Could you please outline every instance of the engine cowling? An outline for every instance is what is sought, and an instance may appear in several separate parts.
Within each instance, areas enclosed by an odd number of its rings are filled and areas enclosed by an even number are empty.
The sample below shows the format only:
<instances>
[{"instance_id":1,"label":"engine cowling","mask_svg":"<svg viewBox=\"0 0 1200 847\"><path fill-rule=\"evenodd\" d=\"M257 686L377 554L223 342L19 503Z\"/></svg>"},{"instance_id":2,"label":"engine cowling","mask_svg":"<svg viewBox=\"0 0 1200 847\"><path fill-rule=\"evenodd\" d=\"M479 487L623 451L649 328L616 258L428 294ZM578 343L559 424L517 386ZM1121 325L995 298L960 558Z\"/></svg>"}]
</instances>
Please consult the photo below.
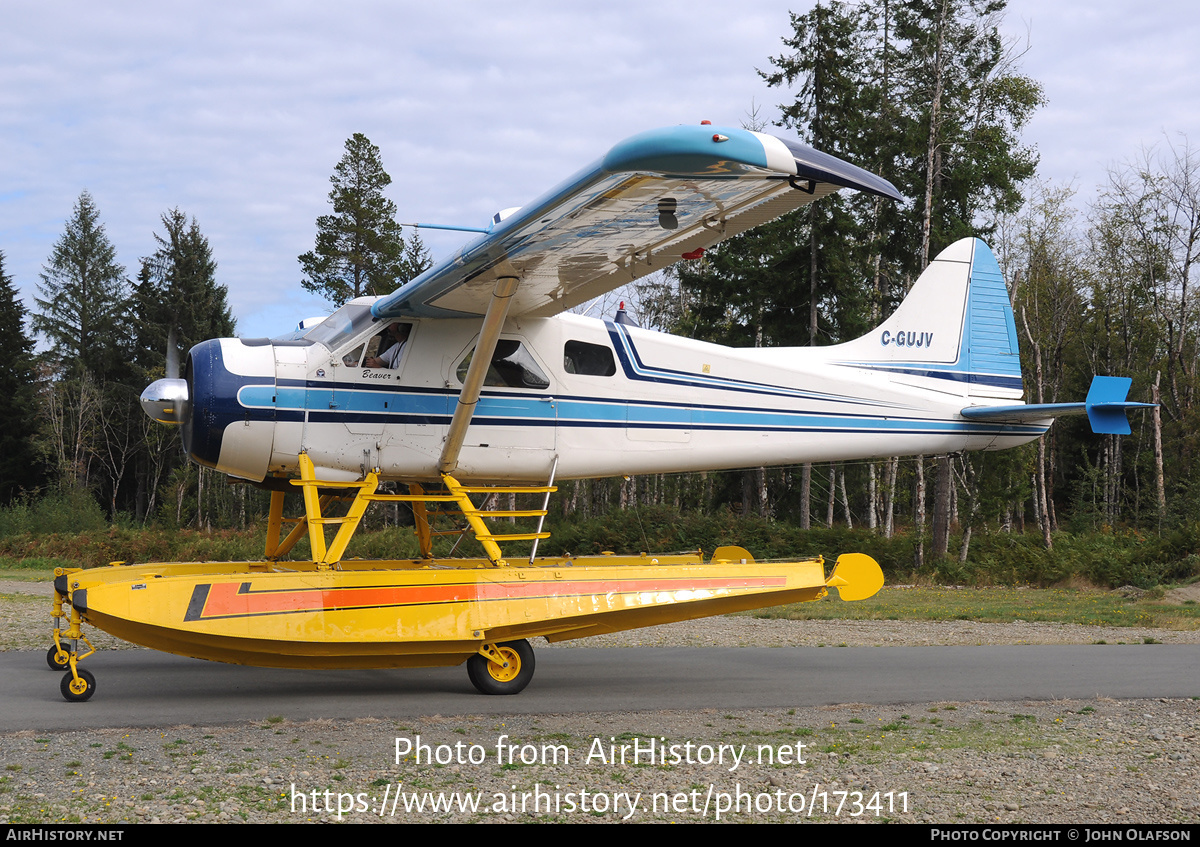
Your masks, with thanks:
<instances>
[{"instance_id":1,"label":"engine cowling","mask_svg":"<svg viewBox=\"0 0 1200 847\"><path fill-rule=\"evenodd\" d=\"M275 422L274 405L242 404L240 392L248 386L268 387L273 392L275 381L273 346L268 342L237 339L213 339L198 344L189 351L183 377L159 379L143 390L140 402L147 415L157 422L180 426L184 449L193 461L237 477L258 481L265 477L271 454Z\"/></svg>"}]
</instances>

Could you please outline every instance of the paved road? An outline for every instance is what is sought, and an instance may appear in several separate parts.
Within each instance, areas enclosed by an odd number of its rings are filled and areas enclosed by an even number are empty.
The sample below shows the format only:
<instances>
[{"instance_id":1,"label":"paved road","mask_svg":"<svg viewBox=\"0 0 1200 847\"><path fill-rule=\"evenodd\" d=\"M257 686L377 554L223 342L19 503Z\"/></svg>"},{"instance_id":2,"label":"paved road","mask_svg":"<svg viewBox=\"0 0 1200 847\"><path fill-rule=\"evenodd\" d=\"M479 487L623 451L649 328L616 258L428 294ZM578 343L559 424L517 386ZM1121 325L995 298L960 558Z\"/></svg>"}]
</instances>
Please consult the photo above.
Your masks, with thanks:
<instances>
[{"instance_id":1,"label":"paved road","mask_svg":"<svg viewBox=\"0 0 1200 847\"><path fill-rule=\"evenodd\" d=\"M474 693L463 668L368 671L311 671L246 668L180 658L146 650L101 652L84 663L97 677L97 694L88 703L66 703L58 693L61 675L46 668L44 653L0 652L0 731L228 723L277 715L295 719L469 714L556 713L634 710L784 708L856 702L878 704L987 700L1200 697L1200 645L1094 645L1072 646L836 648L585 648L538 650L536 675L526 692L513 697L487 697Z\"/></svg>"}]
</instances>

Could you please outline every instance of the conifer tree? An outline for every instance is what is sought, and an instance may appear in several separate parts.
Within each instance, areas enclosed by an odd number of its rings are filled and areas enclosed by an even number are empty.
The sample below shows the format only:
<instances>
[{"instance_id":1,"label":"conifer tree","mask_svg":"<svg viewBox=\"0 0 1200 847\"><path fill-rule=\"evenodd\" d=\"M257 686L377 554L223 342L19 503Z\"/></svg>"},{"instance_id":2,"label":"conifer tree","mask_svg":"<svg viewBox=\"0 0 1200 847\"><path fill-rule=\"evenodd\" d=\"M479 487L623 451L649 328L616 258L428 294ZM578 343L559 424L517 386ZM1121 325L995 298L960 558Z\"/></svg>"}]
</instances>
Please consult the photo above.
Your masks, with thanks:
<instances>
[{"instance_id":1,"label":"conifer tree","mask_svg":"<svg viewBox=\"0 0 1200 847\"><path fill-rule=\"evenodd\" d=\"M67 375L75 378L86 373L94 380L104 382L124 374L128 355L124 342L128 335L125 331L127 295L124 267L116 262L116 250L108 238L91 195L84 190L77 201L64 233L55 244L38 286L40 297L35 298L39 311L33 318L32 327L50 342Z\"/></svg>"},{"instance_id":2,"label":"conifer tree","mask_svg":"<svg viewBox=\"0 0 1200 847\"><path fill-rule=\"evenodd\" d=\"M235 323L227 302L228 289L216 281L216 264L207 238L203 235L195 218L189 219L177 208L162 214L163 233L154 235L158 248L151 256L142 259L134 297L140 319L137 330L137 360L144 383L163 375L166 356L177 356L180 364L190 347L208 339L233 336ZM140 428L139 472L136 481L135 510L138 515L153 513L158 495L158 488L183 461L178 449L163 449L167 441L175 442L179 432L150 423L140 411L131 407L130 419ZM184 466L179 473L179 485L199 485L198 470ZM178 349L168 352L167 348L172 332Z\"/></svg>"},{"instance_id":3,"label":"conifer tree","mask_svg":"<svg viewBox=\"0 0 1200 847\"><path fill-rule=\"evenodd\" d=\"M328 197L334 213L318 217L315 249L298 257L304 276L302 287L338 305L359 296L389 293L411 276L405 258L405 246L401 228L396 222L396 205L382 193L392 180L383 168L379 149L364 134L356 133L345 143L345 152L330 180L333 187Z\"/></svg>"},{"instance_id":4,"label":"conifer tree","mask_svg":"<svg viewBox=\"0 0 1200 847\"><path fill-rule=\"evenodd\" d=\"M998 28L1007 0L910 0L899 7L896 28L903 45L899 51L910 143L904 154L912 164L901 171L910 176L908 195L918 204L912 215L921 221L920 243L910 255L914 278L940 250L964 236L987 236L991 229L987 221L1000 213L1014 211L1020 204L1020 185L1035 172L1036 155L1019 144L1019 132L1043 100L1040 85L1016 72L1017 54L1002 40ZM944 556L948 549L951 474L950 459L939 457L935 494L932 546L935 556ZM916 564L923 565L924 495L923 457L918 457L915 505L917 531Z\"/></svg>"},{"instance_id":5,"label":"conifer tree","mask_svg":"<svg viewBox=\"0 0 1200 847\"><path fill-rule=\"evenodd\" d=\"M792 346L849 340L866 330L866 246L866 216L854 206L863 206L863 199L834 195L729 241L710 252L702 266L680 270L681 283L696 291L692 333L721 343L760 346ZM800 86L795 100L781 107L785 125L814 148L853 161L863 161L867 154L861 147L867 86L860 57L863 52L862 16L857 10L839 4L819 4L805 15L791 14L792 33L783 39L790 52L771 59L773 71L761 73L771 86ZM799 497L794 510L802 528L809 523L811 467L802 468ZM757 472L759 513L769 512L765 472Z\"/></svg>"},{"instance_id":6,"label":"conifer tree","mask_svg":"<svg viewBox=\"0 0 1200 847\"><path fill-rule=\"evenodd\" d=\"M216 281L216 264L207 238L203 235L195 218L189 221L184 213L177 208L162 214L163 234L154 234L158 249L150 256L142 259L134 294L140 321L137 330L139 364L146 373L162 369L169 331L175 330L179 352L183 354L194 345L210 338L232 336L236 326L227 301L228 289Z\"/></svg>"},{"instance_id":7,"label":"conifer tree","mask_svg":"<svg viewBox=\"0 0 1200 847\"><path fill-rule=\"evenodd\" d=\"M1019 132L1041 101L1041 87L1018 72L1019 55L998 34L1005 0L870 0L861 4L819 2L805 14L792 14L784 51L762 75L770 84L794 92L782 106L783 124L814 146L890 179L908 199L899 203L851 192L840 193L711 250L698 265L677 270L690 307L683 317L683 331L717 342L756 345L829 344L856 338L886 318L932 256L965 234L985 235L993 216L1016 208L1021 183L1032 175L1036 157L1020 145ZM867 467L869 501L863 511L888 530L898 465L890 461L882 492L875 465ZM949 473L941 474L938 550L944 550L949 517ZM804 468L796 510L801 525L808 523L810 470ZM923 523L924 493L913 502L919 528Z\"/></svg>"},{"instance_id":8,"label":"conifer tree","mask_svg":"<svg viewBox=\"0 0 1200 847\"><path fill-rule=\"evenodd\" d=\"M41 465L35 444L36 428L36 384L34 366L34 345L25 328L26 309L20 301L11 277L4 271L4 254L0 251L0 336L6 341L0 348L0 395L6 399L0 406L0 504L8 504L16 494L36 488L42 481Z\"/></svg>"}]
</instances>

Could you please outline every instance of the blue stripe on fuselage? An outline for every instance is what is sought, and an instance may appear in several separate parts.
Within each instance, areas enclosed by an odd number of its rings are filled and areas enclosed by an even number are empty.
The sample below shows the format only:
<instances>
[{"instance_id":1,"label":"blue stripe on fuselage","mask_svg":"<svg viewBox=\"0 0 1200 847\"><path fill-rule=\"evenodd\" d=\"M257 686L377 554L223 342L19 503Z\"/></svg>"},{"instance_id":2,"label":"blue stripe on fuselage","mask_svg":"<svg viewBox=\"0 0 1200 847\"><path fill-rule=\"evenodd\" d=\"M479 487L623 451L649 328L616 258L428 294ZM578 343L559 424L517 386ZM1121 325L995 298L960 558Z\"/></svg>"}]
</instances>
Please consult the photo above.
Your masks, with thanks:
<instances>
[{"instance_id":1,"label":"blue stripe on fuselage","mask_svg":"<svg viewBox=\"0 0 1200 847\"><path fill-rule=\"evenodd\" d=\"M574 428L601 428L626 427L646 430L781 431L978 434L1040 433L1043 428L933 419L929 417L843 413L835 415L780 409L624 400L581 396L558 396L489 392L482 395L472 421L476 425L513 426L558 426ZM345 384L314 383L311 387L274 390L270 385L246 385L238 394L250 419L269 419L269 400L276 397L278 414L287 411L302 413L307 399L310 422L377 423L447 425L452 414L448 401L455 391L413 391L397 388L384 392L374 389L357 389Z\"/></svg>"}]
</instances>

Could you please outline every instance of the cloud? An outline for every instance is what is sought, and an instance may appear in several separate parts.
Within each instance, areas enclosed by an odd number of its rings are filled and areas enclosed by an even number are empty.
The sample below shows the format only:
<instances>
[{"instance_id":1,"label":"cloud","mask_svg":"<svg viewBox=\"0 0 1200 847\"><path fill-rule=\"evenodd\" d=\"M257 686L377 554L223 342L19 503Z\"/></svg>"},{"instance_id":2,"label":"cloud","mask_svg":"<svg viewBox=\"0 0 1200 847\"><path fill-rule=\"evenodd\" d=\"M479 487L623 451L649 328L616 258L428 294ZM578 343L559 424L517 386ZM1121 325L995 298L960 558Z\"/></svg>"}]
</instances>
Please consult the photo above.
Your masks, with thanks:
<instances>
[{"instance_id":1,"label":"cloud","mask_svg":"<svg viewBox=\"0 0 1200 847\"><path fill-rule=\"evenodd\" d=\"M161 213L178 206L208 234L241 331L271 335L324 308L300 290L297 256L313 246L316 216L327 212L328 179L350 134L361 131L380 147L402 219L475 225L500 208L525 203L636 131L682 122L741 123L754 101L769 121L787 93L768 89L755 71L781 52L790 3L774 1L733 5L711 1L642 3L625 0L583 6L553 2L432 4L384 2L214 2L184 6L123 2L63 6L17 0L6 4L6 24L0 36L0 150L0 244L9 270L28 297L79 192L91 190L122 262L133 275L140 257L150 253ZM1026 140L1037 145L1046 172L1089 179L1102 174L1103 162L1127 156L1165 131L1196 131L1198 80L1190 46L1199 40L1189 6L1118 2L1042 4L1010 2L1009 29L1023 35L1022 17L1032 21L1033 48L1024 59L1024 72L1044 82L1051 103L1034 120ZM425 239L437 256L460 244L463 237L429 232Z\"/></svg>"}]
</instances>

